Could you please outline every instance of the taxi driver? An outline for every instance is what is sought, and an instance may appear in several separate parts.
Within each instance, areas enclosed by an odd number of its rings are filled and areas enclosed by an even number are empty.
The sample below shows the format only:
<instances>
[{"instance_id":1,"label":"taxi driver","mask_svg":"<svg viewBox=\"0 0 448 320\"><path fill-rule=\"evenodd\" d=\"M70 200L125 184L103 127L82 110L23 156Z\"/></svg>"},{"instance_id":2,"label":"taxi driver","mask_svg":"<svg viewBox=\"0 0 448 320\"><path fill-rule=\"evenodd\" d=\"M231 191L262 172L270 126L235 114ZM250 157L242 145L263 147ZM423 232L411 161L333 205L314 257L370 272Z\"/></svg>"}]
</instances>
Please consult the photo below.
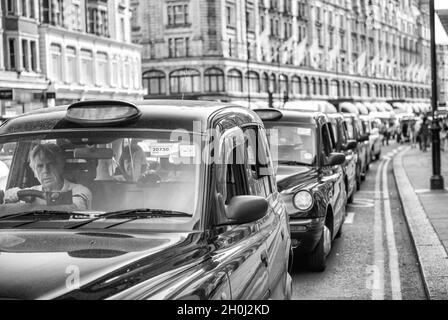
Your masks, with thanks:
<instances>
[{"instance_id":1,"label":"taxi driver","mask_svg":"<svg viewBox=\"0 0 448 320\"><path fill-rule=\"evenodd\" d=\"M63 178L63 174L65 159L61 150L56 144L51 143L47 144L40 144L33 147L29 154L29 160L30 166L41 185L28 188L35 190L47 192L48 191L56 191L63 192L72 191L72 197L73 205L79 210L85 210L91 208L92 195L89 189L82 185L73 183ZM17 191L22 190L19 188L11 188L6 191L5 196L5 202L19 202ZM40 204L46 204L45 200L37 198L33 203Z\"/></svg>"}]
</instances>

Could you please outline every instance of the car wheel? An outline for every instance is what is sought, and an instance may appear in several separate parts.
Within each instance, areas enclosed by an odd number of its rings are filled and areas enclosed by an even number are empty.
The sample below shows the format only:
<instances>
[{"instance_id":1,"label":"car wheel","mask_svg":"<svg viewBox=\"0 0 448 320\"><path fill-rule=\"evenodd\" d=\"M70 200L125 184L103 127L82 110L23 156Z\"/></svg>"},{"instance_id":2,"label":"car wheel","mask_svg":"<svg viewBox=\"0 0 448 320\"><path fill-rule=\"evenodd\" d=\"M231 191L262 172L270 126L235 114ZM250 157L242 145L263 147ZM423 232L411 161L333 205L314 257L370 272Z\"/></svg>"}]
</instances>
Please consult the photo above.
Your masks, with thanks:
<instances>
[{"instance_id":1,"label":"car wheel","mask_svg":"<svg viewBox=\"0 0 448 320\"><path fill-rule=\"evenodd\" d=\"M331 233L328 227L324 225L324 229L321 236L319 242L313 252L309 253L307 257L307 263L309 270L317 272L321 272L325 270L326 266L326 257L331 249Z\"/></svg>"},{"instance_id":2,"label":"car wheel","mask_svg":"<svg viewBox=\"0 0 448 320\"><path fill-rule=\"evenodd\" d=\"M354 190L351 195L347 198L347 203L349 203L349 204L353 202L354 194ZM356 183L358 184L357 181Z\"/></svg>"},{"instance_id":3,"label":"car wheel","mask_svg":"<svg viewBox=\"0 0 448 320\"><path fill-rule=\"evenodd\" d=\"M358 170L356 177L356 187L357 191L359 191L361 187L361 174Z\"/></svg>"}]
</instances>

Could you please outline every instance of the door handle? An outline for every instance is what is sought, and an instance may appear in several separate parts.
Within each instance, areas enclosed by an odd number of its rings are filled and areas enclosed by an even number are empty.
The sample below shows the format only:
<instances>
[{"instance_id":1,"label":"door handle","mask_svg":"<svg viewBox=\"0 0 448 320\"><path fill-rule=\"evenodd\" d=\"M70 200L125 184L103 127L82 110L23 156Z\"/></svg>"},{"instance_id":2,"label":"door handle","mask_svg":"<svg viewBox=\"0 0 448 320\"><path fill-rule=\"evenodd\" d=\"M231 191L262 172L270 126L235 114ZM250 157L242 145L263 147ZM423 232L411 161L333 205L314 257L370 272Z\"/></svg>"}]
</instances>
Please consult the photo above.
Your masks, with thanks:
<instances>
[{"instance_id":1,"label":"door handle","mask_svg":"<svg viewBox=\"0 0 448 320\"><path fill-rule=\"evenodd\" d=\"M267 252L265 251L263 251L260 256L262 262L267 268L268 266L268 259Z\"/></svg>"}]
</instances>

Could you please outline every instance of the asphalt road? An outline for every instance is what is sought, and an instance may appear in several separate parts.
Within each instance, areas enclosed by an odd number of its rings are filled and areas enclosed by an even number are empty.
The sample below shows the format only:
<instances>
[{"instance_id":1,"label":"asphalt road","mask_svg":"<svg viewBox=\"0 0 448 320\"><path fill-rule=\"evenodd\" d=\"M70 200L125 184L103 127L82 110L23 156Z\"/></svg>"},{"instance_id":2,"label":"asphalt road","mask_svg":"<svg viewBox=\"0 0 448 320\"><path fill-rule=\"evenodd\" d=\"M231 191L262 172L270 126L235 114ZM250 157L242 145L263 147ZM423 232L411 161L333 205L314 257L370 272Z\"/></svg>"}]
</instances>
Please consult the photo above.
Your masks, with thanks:
<instances>
[{"instance_id":1,"label":"asphalt road","mask_svg":"<svg viewBox=\"0 0 448 320\"><path fill-rule=\"evenodd\" d=\"M328 299L383 300L415 300L426 299L426 296L418 264L403 214L392 169L392 159L394 152L398 152L400 145L393 142L389 145L382 148L381 160L371 162L369 172L359 191L355 195L353 204L347 206L347 217L343 229L342 237L334 241L332 250L328 257L326 270L320 273L310 272L306 270L300 259L295 259L293 270L293 299L309 299L313 300Z\"/></svg>"}]
</instances>

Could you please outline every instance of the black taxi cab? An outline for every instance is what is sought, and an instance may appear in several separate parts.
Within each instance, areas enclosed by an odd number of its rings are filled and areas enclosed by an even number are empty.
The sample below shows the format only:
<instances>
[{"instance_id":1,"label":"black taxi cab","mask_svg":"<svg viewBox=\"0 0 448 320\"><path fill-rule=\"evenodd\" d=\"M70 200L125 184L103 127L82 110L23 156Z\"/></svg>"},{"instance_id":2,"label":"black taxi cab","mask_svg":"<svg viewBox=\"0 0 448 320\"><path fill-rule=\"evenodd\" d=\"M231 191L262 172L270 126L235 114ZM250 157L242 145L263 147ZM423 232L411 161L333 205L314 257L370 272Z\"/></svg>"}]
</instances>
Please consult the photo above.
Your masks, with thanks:
<instances>
[{"instance_id":1,"label":"black taxi cab","mask_svg":"<svg viewBox=\"0 0 448 320\"><path fill-rule=\"evenodd\" d=\"M1 193L0 222L0 298L17 299L285 299L291 298L292 282L289 274L291 250L288 215L277 189L265 130L259 117L248 109L214 102L146 100L134 103L119 101L85 101L66 106L38 110L6 121L0 128L0 157L10 157L8 179Z\"/></svg>"},{"instance_id":2,"label":"black taxi cab","mask_svg":"<svg viewBox=\"0 0 448 320\"><path fill-rule=\"evenodd\" d=\"M263 121L269 137L271 151L276 167L277 186L285 202L287 211L290 217L290 230L295 256L305 256L308 267L314 271L323 271L326 267L326 258L331 249L332 242L341 231L341 227L345 218L346 190L342 165L345 161L345 154L334 152L335 144L329 119L325 114L318 112L306 112L282 109L255 109L257 113Z\"/></svg>"}]
</instances>

